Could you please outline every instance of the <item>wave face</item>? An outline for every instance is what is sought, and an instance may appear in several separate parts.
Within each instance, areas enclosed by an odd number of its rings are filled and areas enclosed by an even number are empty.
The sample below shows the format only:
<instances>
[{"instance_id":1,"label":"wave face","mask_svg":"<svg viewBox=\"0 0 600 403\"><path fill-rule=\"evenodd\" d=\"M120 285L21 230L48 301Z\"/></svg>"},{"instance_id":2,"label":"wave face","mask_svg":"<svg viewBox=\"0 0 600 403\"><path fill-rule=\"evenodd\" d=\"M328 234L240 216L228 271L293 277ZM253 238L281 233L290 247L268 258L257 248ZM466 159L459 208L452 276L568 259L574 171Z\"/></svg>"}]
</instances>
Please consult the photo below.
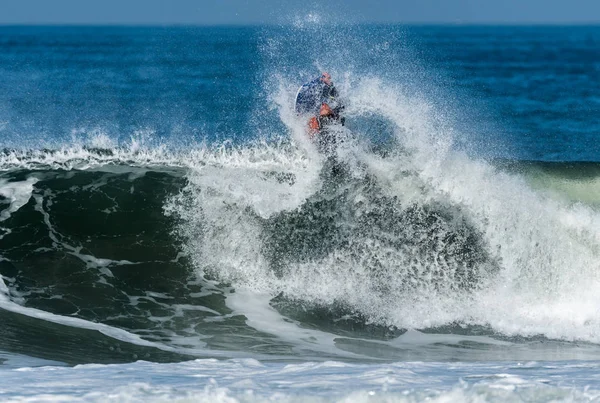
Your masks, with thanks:
<instances>
[{"instance_id":1,"label":"wave face","mask_svg":"<svg viewBox=\"0 0 600 403\"><path fill-rule=\"evenodd\" d=\"M389 356L393 358L441 356L414 342L413 328L432 335L428 343L447 345L451 357L454 343L478 343L489 357L504 356L514 343L534 343L540 335L547 338L555 357L557 345L566 348L565 357L579 357L580 349L551 339L595 342L595 306L589 302L595 288L595 204L572 203L573 188L594 195L598 166L591 164L506 163L486 164L456 154L432 177L415 168L419 150L381 156L349 140L334 159L308 158L302 149L284 144L277 146L263 144L226 150L199 150L183 155L153 155L158 164L148 166L149 154L124 150L73 149L56 152L13 154L3 162L11 167L0 176L2 206L0 228L2 291L0 301L7 326L0 333L5 348L35 355L64 362L123 362L142 357L161 362L200 356L234 356L252 348L254 355L323 356L350 359ZM550 353L532 349L533 358ZM593 343L584 354L594 356ZM306 345L305 336L319 340Z\"/></svg>"},{"instance_id":2,"label":"wave face","mask_svg":"<svg viewBox=\"0 0 600 403\"><path fill-rule=\"evenodd\" d=\"M67 29L56 34L60 46L51 49L36 28L10 46L28 48L8 64L16 98L23 97L15 71L36 55L58 57L57 65L30 64L39 77L58 77L25 103L3 98L1 131L6 135L0 158L0 309L0 346L4 351L72 364L129 362L141 359L162 362L211 357L293 360L418 360L591 359L599 356L600 221L597 162L569 162L587 155L586 137L557 159L556 150L569 144L548 142L535 148L530 138L521 139L516 152L498 140L503 134L456 111L469 102L442 94L427 77L405 44L412 33L393 27L336 27L326 35L315 22L299 20L293 29L211 29L196 38L194 30L141 30L138 37L125 29L103 31L99 39L74 39ZM347 126L336 129L341 145L330 155L320 154L305 135L304 122L293 113L292 102L299 84L316 70L330 69L346 102ZM113 69L115 83L86 98L96 84L92 59L98 55L100 66ZM156 40L173 47L170 55L144 59L141 43L151 50ZM218 48L208 60L186 60L194 44ZM74 50L85 40L92 41L87 56ZM63 70L76 53L76 75ZM465 57L477 68L478 50ZM71 85L76 89L60 98L60 89ZM381 61L382 71L372 71L374 60ZM464 70L452 79L469 80ZM555 69L552 80L560 81L561 69ZM225 64L228 74L214 78ZM191 111L177 109L179 104L190 105ZM572 128L571 115L561 123ZM313 56L303 59L302 48ZM517 46L506 38L503 46ZM105 45L116 42L114 52Z\"/></svg>"}]
</instances>

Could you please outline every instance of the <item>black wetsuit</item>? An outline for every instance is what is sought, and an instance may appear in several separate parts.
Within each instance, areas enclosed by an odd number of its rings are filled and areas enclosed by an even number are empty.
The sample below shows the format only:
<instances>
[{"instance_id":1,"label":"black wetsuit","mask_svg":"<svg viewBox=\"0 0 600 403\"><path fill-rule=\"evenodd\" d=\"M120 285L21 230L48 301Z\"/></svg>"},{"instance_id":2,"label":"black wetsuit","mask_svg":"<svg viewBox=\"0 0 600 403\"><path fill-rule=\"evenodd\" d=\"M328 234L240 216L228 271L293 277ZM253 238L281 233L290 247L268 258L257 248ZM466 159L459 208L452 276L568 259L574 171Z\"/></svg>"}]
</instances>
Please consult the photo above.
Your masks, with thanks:
<instances>
[{"instance_id":1,"label":"black wetsuit","mask_svg":"<svg viewBox=\"0 0 600 403\"><path fill-rule=\"evenodd\" d=\"M307 114L307 113L318 116L322 104L325 103L329 105L333 111L333 114L338 120L340 112L343 110L343 106L339 100L337 90L333 84L330 85L322 81L321 78L317 78L303 85L299 91L296 100L296 112L300 114Z\"/></svg>"},{"instance_id":2,"label":"black wetsuit","mask_svg":"<svg viewBox=\"0 0 600 403\"><path fill-rule=\"evenodd\" d=\"M317 78L301 86L296 99L296 113L309 113L315 116L318 122L318 133L314 135L320 151L328 153L335 149L337 142L335 134L331 132L328 128L331 124L340 124L344 125L344 118L340 115L344 107L338 97L338 92L334 85L323 82L321 78ZM323 103L327 104L333 112L329 115L325 116L320 116L320 110Z\"/></svg>"}]
</instances>

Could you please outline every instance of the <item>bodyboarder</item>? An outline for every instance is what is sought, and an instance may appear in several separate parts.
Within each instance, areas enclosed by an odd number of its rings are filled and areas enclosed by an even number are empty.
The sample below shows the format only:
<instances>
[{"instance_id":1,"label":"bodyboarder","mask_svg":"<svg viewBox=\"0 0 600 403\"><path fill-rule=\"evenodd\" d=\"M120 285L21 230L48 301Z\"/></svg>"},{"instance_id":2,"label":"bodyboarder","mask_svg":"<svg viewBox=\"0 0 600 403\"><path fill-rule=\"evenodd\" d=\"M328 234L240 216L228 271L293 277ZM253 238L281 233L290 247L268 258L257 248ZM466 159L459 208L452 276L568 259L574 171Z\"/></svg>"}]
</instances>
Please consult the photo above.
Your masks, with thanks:
<instances>
[{"instance_id":1,"label":"bodyboarder","mask_svg":"<svg viewBox=\"0 0 600 403\"><path fill-rule=\"evenodd\" d=\"M321 76L301 86L296 97L296 103L295 107L296 113L310 116L308 123L308 134L317 144L321 151L330 151L335 147L336 141L335 134L327 128L332 124L339 124L344 125L344 118L340 115L344 108L339 99L337 90L333 84L329 73L323 72Z\"/></svg>"}]
</instances>

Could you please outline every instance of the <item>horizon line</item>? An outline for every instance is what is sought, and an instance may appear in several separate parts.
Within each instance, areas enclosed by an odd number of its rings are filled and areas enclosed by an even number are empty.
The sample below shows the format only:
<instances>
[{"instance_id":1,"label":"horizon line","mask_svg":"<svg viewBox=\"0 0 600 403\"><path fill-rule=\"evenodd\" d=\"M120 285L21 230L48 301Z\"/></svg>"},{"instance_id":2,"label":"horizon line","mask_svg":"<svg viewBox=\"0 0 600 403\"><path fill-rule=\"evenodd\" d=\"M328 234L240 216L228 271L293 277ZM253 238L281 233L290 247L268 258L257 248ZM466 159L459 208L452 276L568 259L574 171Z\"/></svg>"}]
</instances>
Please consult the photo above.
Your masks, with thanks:
<instances>
[{"instance_id":1,"label":"horizon line","mask_svg":"<svg viewBox=\"0 0 600 403\"><path fill-rule=\"evenodd\" d=\"M92 23L70 22L36 22L32 23L26 22L0 22L0 27L166 27L280 27L285 27L294 26L293 23L262 23L257 22L239 23L191 23L169 22L96 22ZM509 21L481 21L476 22L454 21L412 21L408 22L396 21L375 21L347 22L327 25L340 26L365 25L387 25L410 26L511 26L600 26L600 20L596 21L525 21L521 22ZM318 23L308 23L309 26L316 26L321 25Z\"/></svg>"}]
</instances>

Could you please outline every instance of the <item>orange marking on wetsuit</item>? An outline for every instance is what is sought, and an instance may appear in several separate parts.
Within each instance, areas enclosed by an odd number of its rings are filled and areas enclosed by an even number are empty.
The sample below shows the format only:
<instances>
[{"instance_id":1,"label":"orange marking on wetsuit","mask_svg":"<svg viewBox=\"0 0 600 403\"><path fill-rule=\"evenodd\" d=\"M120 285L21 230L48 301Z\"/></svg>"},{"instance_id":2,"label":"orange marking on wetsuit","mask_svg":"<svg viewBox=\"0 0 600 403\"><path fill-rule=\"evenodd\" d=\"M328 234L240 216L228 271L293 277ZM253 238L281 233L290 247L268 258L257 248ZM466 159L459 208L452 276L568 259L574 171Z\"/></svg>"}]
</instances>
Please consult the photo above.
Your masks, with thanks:
<instances>
[{"instance_id":1,"label":"orange marking on wetsuit","mask_svg":"<svg viewBox=\"0 0 600 403\"><path fill-rule=\"evenodd\" d=\"M329 105L325 103L322 103L320 110L320 116L328 116L333 114L333 112Z\"/></svg>"},{"instance_id":2,"label":"orange marking on wetsuit","mask_svg":"<svg viewBox=\"0 0 600 403\"><path fill-rule=\"evenodd\" d=\"M318 119L315 117L311 117L308 122L309 132L309 136L312 138L320 129L320 125Z\"/></svg>"}]
</instances>

